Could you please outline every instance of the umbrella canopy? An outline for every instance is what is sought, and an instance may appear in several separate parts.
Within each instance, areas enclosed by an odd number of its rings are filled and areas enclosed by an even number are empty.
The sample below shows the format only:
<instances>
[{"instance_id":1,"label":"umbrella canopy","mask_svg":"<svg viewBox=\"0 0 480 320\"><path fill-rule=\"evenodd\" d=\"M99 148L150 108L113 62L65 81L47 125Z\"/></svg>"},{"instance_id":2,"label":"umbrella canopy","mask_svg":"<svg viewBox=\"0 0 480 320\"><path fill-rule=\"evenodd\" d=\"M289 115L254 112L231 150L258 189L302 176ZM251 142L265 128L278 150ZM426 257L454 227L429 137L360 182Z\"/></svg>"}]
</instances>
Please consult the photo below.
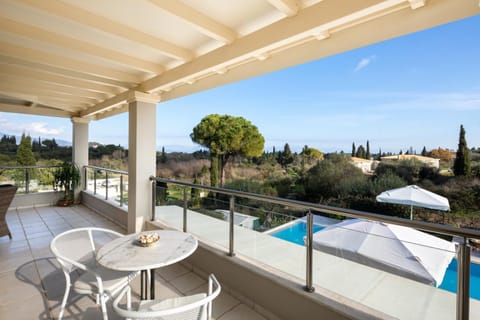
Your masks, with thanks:
<instances>
[{"instance_id":1,"label":"umbrella canopy","mask_svg":"<svg viewBox=\"0 0 480 320\"><path fill-rule=\"evenodd\" d=\"M421 188L415 185L411 185L404 187L385 191L376 197L377 202L382 202L399 204L410 205L411 207L411 220L412 218L412 207L415 206L438 210L446 211L450 210L449 203L448 199L444 197L429 191Z\"/></svg>"},{"instance_id":2,"label":"umbrella canopy","mask_svg":"<svg viewBox=\"0 0 480 320\"><path fill-rule=\"evenodd\" d=\"M455 244L411 228L359 219L350 219L337 224L329 226L313 235L313 248L372 267L428 284L440 286L447 268L455 254Z\"/></svg>"}]
</instances>

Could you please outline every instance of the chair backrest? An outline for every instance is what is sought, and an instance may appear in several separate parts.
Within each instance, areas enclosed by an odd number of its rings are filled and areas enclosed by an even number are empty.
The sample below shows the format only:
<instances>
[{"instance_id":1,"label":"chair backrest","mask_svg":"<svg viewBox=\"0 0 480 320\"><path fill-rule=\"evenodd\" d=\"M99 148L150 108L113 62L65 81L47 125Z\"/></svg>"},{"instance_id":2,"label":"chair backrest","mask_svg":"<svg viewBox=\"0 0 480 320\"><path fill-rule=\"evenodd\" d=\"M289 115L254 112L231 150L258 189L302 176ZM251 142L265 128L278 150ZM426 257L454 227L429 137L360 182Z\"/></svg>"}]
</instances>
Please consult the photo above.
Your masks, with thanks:
<instances>
[{"instance_id":1,"label":"chair backrest","mask_svg":"<svg viewBox=\"0 0 480 320\"><path fill-rule=\"evenodd\" d=\"M6 184L4 185L0 185L0 236L3 236L9 234L9 231L7 226L5 217L9 207L16 193L17 187L10 184Z\"/></svg>"},{"instance_id":2,"label":"chair backrest","mask_svg":"<svg viewBox=\"0 0 480 320\"><path fill-rule=\"evenodd\" d=\"M79 228L66 231L56 236L50 243L50 248L52 252L56 257L64 269L70 272L75 268L79 268L85 270L92 268L96 263L96 253L99 247L114 238L121 236L123 235L112 230L102 228L90 227L86 227L84 228Z\"/></svg>"},{"instance_id":3,"label":"chair backrest","mask_svg":"<svg viewBox=\"0 0 480 320\"><path fill-rule=\"evenodd\" d=\"M3 184L5 185L0 185L0 214L4 215L7 211L10 205L10 204L14 197L16 193L17 187L10 184Z\"/></svg>"},{"instance_id":4,"label":"chair backrest","mask_svg":"<svg viewBox=\"0 0 480 320\"><path fill-rule=\"evenodd\" d=\"M119 296L114 300L113 305L114 310L121 316L125 318L140 319L185 320L207 320L211 319L212 313L212 301L220 294L221 288L220 284L214 275L210 274L208 281L208 292L206 293L164 300L160 301L156 300L142 301L138 310L128 310L118 305L128 289L126 287Z\"/></svg>"}]
</instances>

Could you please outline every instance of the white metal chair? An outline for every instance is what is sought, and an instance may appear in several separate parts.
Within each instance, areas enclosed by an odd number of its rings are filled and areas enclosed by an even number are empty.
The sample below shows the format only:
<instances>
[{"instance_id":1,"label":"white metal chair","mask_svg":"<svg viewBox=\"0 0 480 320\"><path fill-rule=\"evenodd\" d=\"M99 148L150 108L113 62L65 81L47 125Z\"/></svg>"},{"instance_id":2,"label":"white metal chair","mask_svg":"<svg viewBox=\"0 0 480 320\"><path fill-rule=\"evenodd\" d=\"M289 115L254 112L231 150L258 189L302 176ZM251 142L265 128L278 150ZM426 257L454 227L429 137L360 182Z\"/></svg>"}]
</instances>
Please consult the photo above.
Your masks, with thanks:
<instances>
[{"instance_id":1,"label":"white metal chair","mask_svg":"<svg viewBox=\"0 0 480 320\"><path fill-rule=\"evenodd\" d=\"M104 320L108 319L106 307L106 301L118 293L124 288L127 288L127 304L129 305L131 300L129 283L140 272L121 272L105 268L98 264L96 260L96 253L101 246L114 238L123 236L122 234L108 229L92 227L86 227L69 230L58 235L51 241L50 248L60 264L64 273L66 281L66 287L59 314L58 320L61 320L63 315L71 286L78 294L92 294L96 296L96 303L100 304ZM77 269L85 271L72 283L70 276L71 272Z\"/></svg>"},{"instance_id":2,"label":"white metal chair","mask_svg":"<svg viewBox=\"0 0 480 320\"><path fill-rule=\"evenodd\" d=\"M211 274L208 280L208 292L193 295L174 298L163 300L149 300L141 301L137 310L131 310L129 304L127 296L127 308L119 307L119 303L125 294L128 293L128 288L125 288L119 296L114 300L113 305L114 310L122 317L126 318L139 319L175 320L208 320L212 319L212 302L220 293L221 287L215 276Z\"/></svg>"}]
</instances>

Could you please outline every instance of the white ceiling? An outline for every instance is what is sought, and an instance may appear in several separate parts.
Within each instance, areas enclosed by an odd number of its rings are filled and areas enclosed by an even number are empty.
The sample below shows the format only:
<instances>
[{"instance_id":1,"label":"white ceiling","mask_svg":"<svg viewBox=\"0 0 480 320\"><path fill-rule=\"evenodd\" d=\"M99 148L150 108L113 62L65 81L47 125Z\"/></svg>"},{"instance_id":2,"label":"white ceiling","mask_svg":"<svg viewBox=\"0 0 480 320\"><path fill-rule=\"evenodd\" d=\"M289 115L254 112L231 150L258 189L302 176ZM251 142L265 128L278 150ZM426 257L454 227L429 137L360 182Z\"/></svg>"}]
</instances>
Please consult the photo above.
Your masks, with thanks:
<instances>
[{"instance_id":1,"label":"white ceiling","mask_svg":"<svg viewBox=\"0 0 480 320\"><path fill-rule=\"evenodd\" d=\"M478 0L282 0L54 0L0 0L0 111L66 117L78 117L95 120L128 111L127 101L133 97L141 97L154 101L164 101L320 58L478 14L480 9Z\"/></svg>"}]
</instances>

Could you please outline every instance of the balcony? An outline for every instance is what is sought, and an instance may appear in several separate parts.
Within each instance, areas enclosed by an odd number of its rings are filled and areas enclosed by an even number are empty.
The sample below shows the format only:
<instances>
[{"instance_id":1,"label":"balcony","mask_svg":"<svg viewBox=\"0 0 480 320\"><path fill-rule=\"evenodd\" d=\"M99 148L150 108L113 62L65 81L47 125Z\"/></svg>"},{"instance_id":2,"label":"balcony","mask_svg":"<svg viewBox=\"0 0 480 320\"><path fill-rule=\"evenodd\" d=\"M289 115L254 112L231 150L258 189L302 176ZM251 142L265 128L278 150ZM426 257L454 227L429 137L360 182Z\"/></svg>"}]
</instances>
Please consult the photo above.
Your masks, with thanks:
<instances>
[{"instance_id":1,"label":"balcony","mask_svg":"<svg viewBox=\"0 0 480 320\"><path fill-rule=\"evenodd\" d=\"M12 209L8 211L7 220L13 236L12 241L5 237L0 238L0 280L3 288L0 294L0 319L54 319L58 313L60 303L64 293L65 283L64 276L56 260L50 252L49 245L54 236L62 232L73 228L91 226L107 228L124 233L125 229L82 205L67 208L46 206L42 207ZM205 273L199 272L188 262L157 270L157 298L169 298L198 291L206 286ZM242 302L241 298L224 289L220 297L215 300L213 312L216 319L265 319L266 310L260 310L264 315L256 310L247 302ZM72 294L63 319L100 319L101 311L89 297ZM139 278L132 285L135 296L139 298ZM111 319L118 319L110 308L109 315Z\"/></svg>"},{"instance_id":2,"label":"balcony","mask_svg":"<svg viewBox=\"0 0 480 320\"><path fill-rule=\"evenodd\" d=\"M0 68L1 75L0 112L67 118L72 120L72 161L81 167L88 165L89 122L128 112L129 182L113 180L97 172L105 182L89 184L94 178L82 173L82 192L76 195L84 206L63 209L48 206L55 202L55 192L33 193L25 186L25 194L16 198L8 217L14 228L14 241L1 240L2 284L6 283L0 311L2 319L15 311L15 318L50 318L57 308L56 291L46 283L55 264L49 260L48 243L51 237L62 230L90 223L118 228L110 222L115 221L128 233L159 226L184 229L196 233L203 245L184 267L191 278L214 270L233 298L224 300L239 302L218 309L232 310L252 308L266 318L305 319L323 317L329 319L362 319L403 317L403 314L390 314L390 306L410 314L404 318L455 317L455 309L466 311L465 303L469 300L471 318L480 318L476 301L452 294L369 270L355 277L350 263L327 257L272 238L261 232L238 229L232 216L229 223L197 211L180 197L174 207L156 207L149 179L155 173L156 133L157 103L174 99L238 81L469 17L480 13L478 1L432 0L394 0L336 1L284 0L254 1L208 1L208 6L199 1L90 1L18 1L4 0L2 4ZM71 307L72 318L96 317L96 310L82 299ZM446 230L447 234L479 239L478 233L467 233L463 230ZM255 318L226 312L217 314L220 319ZM112 200L112 182L124 187ZM372 290L383 281L389 290ZM218 227L218 234L211 233L205 224ZM166 275L162 281L167 286L175 281ZM229 204L224 204L218 209L230 211ZM385 302L387 297L396 297L395 302ZM339 278L329 272L343 271ZM158 221L150 222L152 215L157 215ZM171 292L183 292L173 285ZM458 320L469 316L460 312ZM300 204L302 211L310 205ZM339 211L335 214L353 214ZM22 295L28 298L20 303ZM313 205L311 209L323 209Z\"/></svg>"},{"instance_id":3,"label":"balcony","mask_svg":"<svg viewBox=\"0 0 480 320\"><path fill-rule=\"evenodd\" d=\"M455 319L461 303L458 294L316 250L312 251L309 259L309 248L271 236L279 229L298 223L309 223L307 219L279 213L283 205L291 212L315 210L317 219L330 210L337 210L335 214L364 215L369 218L429 229L459 235L466 231L473 238L478 237L478 232L408 221L304 203L288 200L188 184L156 178L151 188L156 194L155 217L145 225L148 230L160 228L186 230L199 238L199 247L194 255L181 264L157 271L161 296L166 298L170 294L185 294L204 285L207 273L215 273L224 287L222 297L214 305L214 313L217 319L245 318L252 319L307 319L322 315L329 319ZM12 242L7 237L1 238L2 276L8 285L4 293L1 315L7 316L28 299L28 308L22 308L26 319L39 315L46 318L55 317L63 290L63 277L48 248L49 243L54 235L71 228L87 226L101 226L124 232L127 224L127 211L120 202L105 198L105 194L99 188L97 194L88 188L82 192L83 205L67 208L41 206L20 208L10 210L7 218L13 234ZM69 311L73 318L98 317L100 313L88 298L80 297L70 305ZM268 212L273 215L269 226L256 224L255 219L245 220L246 213L255 211L259 217L265 205L269 206ZM480 316L480 300L470 297L468 314L471 320ZM217 193L216 202L205 206L198 203L210 203L207 194L213 190ZM110 169L88 167L84 170L102 170L106 179ZM335 223L332 219L320 218L322 224ZM472 260L477 264L480 258L472 251ZM95 183L85 183L88 186L102 185L101 178ZM378 239L379 248L385 245L385 239ZM138 295L139 283L134 283L134 292ZM247 204L242 198L256 200ZM201 202L191 195L201 195ZM200 187L199 193L191 191ZM426 249L425 244L416 243Z\"/></svg>"}]
</instances>

